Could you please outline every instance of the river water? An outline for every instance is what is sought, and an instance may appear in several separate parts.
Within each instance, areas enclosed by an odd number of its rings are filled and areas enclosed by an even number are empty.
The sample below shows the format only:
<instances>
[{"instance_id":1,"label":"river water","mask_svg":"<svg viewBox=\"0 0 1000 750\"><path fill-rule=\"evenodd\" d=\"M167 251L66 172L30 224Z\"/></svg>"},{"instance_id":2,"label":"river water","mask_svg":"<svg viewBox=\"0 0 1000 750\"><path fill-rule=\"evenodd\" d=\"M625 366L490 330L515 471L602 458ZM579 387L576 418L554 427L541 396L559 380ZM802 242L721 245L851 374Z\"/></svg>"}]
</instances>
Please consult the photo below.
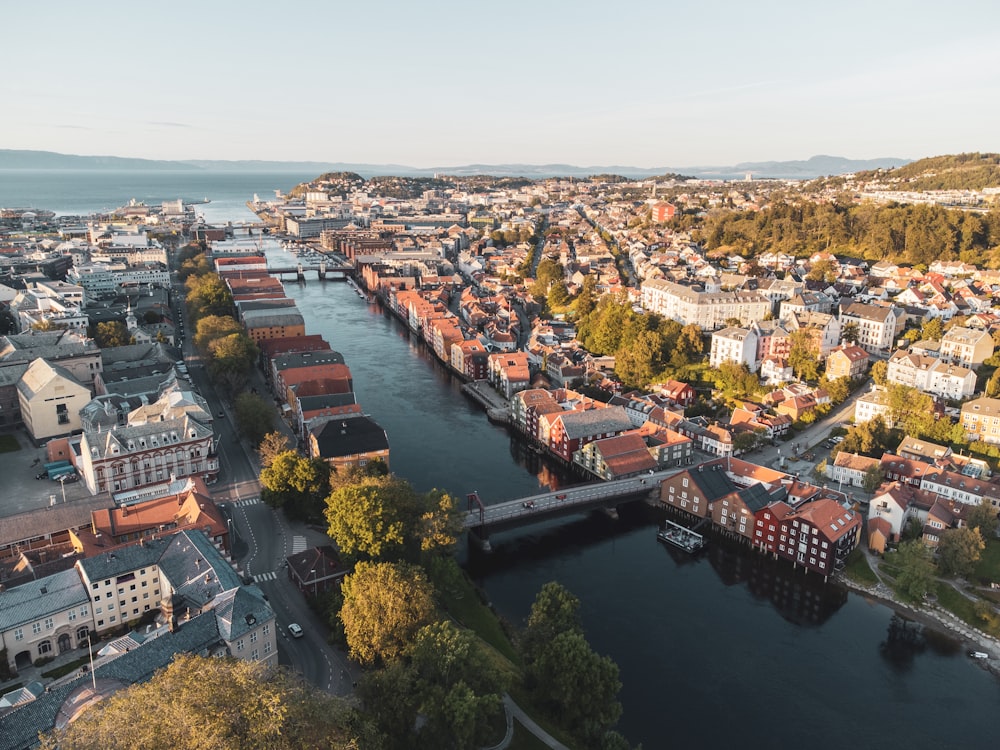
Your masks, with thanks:
<instances>
[{"instance_id":1,"label":"river water","mask_svg":"<svg viewBox=\"0 0 1000 750\"><path fill-rule=\"evenodd\" d=\"M581 616L589 640L597 652L611 656L621 668L623 715L618 727L630 741L648 748L675 747L730 748L740 739L752 747L860 747L958 748L993 747L994 711L1000 703L1000 683L973 663L955 640L897 624L890 609L740 548L714 540L700 557L692 558L656 542L657 511L638 505L623 508L618 522L598 514L492 536L494 552L488 557L469 550L467 564L503 618L522 626L538 589L547 581L558 580L581 599ZM537 460L460 393L459 383L400 322L363 300L345 283L310 281L285 287L305 317L307 332L323 334L351 367L358 401L389 433L392 469L423 491L437 486L459 496L477 488L486 502L514 498L559 485L562 471Z\"/></svg>"},{"instance_id":2,"label":"river water","mask_svg":"<svg viewBox=\"0 0 1000 750\"><path fill-rule=\"evenodd\" d=\"M594 649L613 658L621 669L623 715L618 727L633 744L642 743L647 750L670 747L725 748L842 747L993 748L996 744L995 712L1000 703L1000 683L970 660L954 640L899 623L889 608L714 539L702 555L694 559L656 542L657 512L635 504L623 507L618 522L597 514L492 536L493 555L468 554L467 565L503 618L522 626L538 589L547 581L558 580L580 598L583 625ZM359 402L389 433L392 469L423 491L437 486L461 497L476 488L487 502L523 496L563 482L562 472L524 450L461 394L458 383L402 325L337 281L285 284L288 295L297 301L309 333L320 333L347 358ZM313 175L274 174L47 172L0 170L0 206L28 206L66 213L86 213L123 205L132 197L152 204L163 200L212 198L198 210L210 221L253 221L244 204L256 191L263 200Z\"/></svg>"}]
</instances>

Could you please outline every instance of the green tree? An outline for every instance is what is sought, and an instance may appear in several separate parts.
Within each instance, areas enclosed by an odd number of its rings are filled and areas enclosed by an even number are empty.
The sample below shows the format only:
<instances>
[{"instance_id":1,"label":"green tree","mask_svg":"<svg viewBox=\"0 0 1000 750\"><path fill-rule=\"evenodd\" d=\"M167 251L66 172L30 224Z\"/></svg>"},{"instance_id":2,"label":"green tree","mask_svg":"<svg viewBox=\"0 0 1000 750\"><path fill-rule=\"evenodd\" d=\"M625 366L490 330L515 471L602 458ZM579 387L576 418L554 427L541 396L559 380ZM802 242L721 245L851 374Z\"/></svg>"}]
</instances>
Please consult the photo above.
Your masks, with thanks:
<instances>
[{"instance_id":1,"label":"green tree","mask_svg":"<svg viewBox=\"0 0 1000 750\"><path fill-rule=\"evenodd\" d=\"M885 472L879 464L874 464L865 469L862 480L862 487L866 493L870 494L875 492L885 479Z\"/></svg>"},{"instance_id":2,"label":"green tree","mask_svg":"<svg viewBox=\"0 0 1000 750\"><path fill-rule=\"evenodd\" d=\"M595 309L597 302L597 277L593 274L587 274L584 278L581 289L573 303L575 315L578 320L587 316Z\"/></svg>"},{"instance_id":3,"label":"green tree","mask_svg":"<svg viewBox=\"0 0 1000 750\"><path fill-rule=\"evenodd\" d=\"M213 340L209 346L211 358L209 372L214 379L224 384L232 395L244 389L256 363L259 351L256 345L245 333L234 333L220 339Z\"/></svg>"},{"instance_id":4,"label":"green tree","mask_svg":"<svg viewBox=\"0 0 1000 750\"><path fill-rule=\"evenodd\" d=\"M985 546L985 543L979 529L963 525L963 527L944 531L939 542L938 552L940 564L943 574L967 577L972 574Z\"/></svg>"},{"instance_id":5,"label":"green tree","mask_svg":"<svg viewBox=\"0 0 1000 750\"><path fill-rule=\"evenodd\" d=\"M801 380L815 381L818 376L819 363L818 358L819 354L815 340L808 330L798 330L792 332L790 336L791 343L788 358L788 362L797 378Z\"/></svg>"},{"instance_id":6,"label":"green tree","mask_svg":"<svg viewBox=\"0 0 1000 750\"><path fill-rule=\"evenodd\" d=\"M849 397L850 393L851 381L849 377L845 376L831 381L826 381L822 384L829 395L833 404L838 405L842 403Z\"/></svg>"},{"instance_id":7,"label":"green tree","mask_svg":"<svg viewBox=\"0 0 1000 750\"><path fill-rule=\"evenodd\" d=\"M991 538L994 536L998 526L998 510L986 498L982 498L979 504L971 508L966 517L966 523L969 528L978 529L984 538Z\"/></svg>"},{"instance_id":8,"label":"green tree","mask_svg":"<svg viewBox=\"0 0 1000 750\"><path fill-rule=\"evenodd\" d=\"M418 525L418 535L421 551L447 553L454 550L464 529L464 515L461 511L457 499L445 491L433 488L421 498L423 508Z\"/></svg>"},{"instance_id":9,"label":"green tree","mask_svg":"<svg viewBox=\"0 0 1000 750\"><path fill-rule=\"evenodd\" d=\"M900 544L892 562L900 568L896 580L901 591L912 600L921 600L930 589L934 582L935 569L932 557L930 552L921 539L916 539Z\"/></svg>"},{"instance_id":10,"label":"green tree","mask_svg":"<svg viewBox=\"0 0 1000 750\"><path fill-rule=\"evenodd\" d=\"M424 626L417 634L410 652L411 664L417 675L416 690L421 699L419 711L426 721L420 729L420 746L457 749L487 746L495 738L491 721L500 713L505 686L494 665L485 653L483 643L467 630L460 629L448 620Z\"/></svg>"},{"instance_id":11,"label":"green tree","mask_svg":"<svg viewBox=\"0 0 1000 750\"><path fill-rule=\"evenodd\" d=\"M340 612L350 656L363 664L372 664L378 661L391 662L401 657L410 647L418 630L431 622L434 614L433 590L421 568L405 563L359 562L352 573L344 577L342 584L344 602Z\"/></svg>"},{"instance_id":12,"label":"green tree","mask_svg":"<svg viewBox=\"0 0 1000 750\"><path fill-rule=\"evenodd\" d=\"M616 697L621 687L618 667L610 658L597 655L580 632L565 631L559 633L541 648L537 658L527 669L531 673L537 699L578 737L587 744L596 744L602 735L619 720L622 708Z\"/></svg>"},{"instance_id":13,"label":"green tree","mask_svg":"<svg viewBox=\"0 0 1000 750\"><path fill-rule=\"evenodd\" d=\"M848 322L842 327L841 334L841 340L846 343L855 344L858 342L860 333L859 332L858 324L853 322Z\"/></svg>"},{"instance_id":14,"label":"green tree","mask_svg":"<svg viewBox=\"0 0 1000 750\"><path fill-rule=\"evenodd\" d=\"M289 515L298 519L310 519L318 515L325 495L329 486L329 466L321 459L311 459L301 456L296 451L289 450L275 456L270 466L260 471L260 483L262 487L262 499L271 506L284 508Z\"/></svg>"},{"instance_id":15,"label":"green tree","mask_svg":"<svg viewBox=\"0 0 1000 750\"><path fill-rule=\"evenodd\" d=\"M236 421L240 431L252 444L258 445L270 431L274 429L275 412L272 405L255 393L242 392L234 400L234 412Z\"/></svg>"},{"instance_id":16,"label":"green tree","mask_svg":"<svg viewBox=\"0 0 1000 750\"><path fill-rule=\"evenodd\" d=\"M744 431L734 434L732 443L734 455L740 455L756 448L759 442L760 436L754 432L750 431Z\"/></svg>"},{"instance_id":17,"label":"green tree","mask_svg":"<svg viewBox=\"0 0 1000 750\"><path fill-rule=\"evenodd\" d=\"M834 449L834 453L841 451L866 455L872 457L880 457L888 449L898 442L887 428L880 414L870 420L856 424L849 428L844 440Z\"/></svg>"},{"instance_id":18,"label":"green tree","mask_svg":"<svg viewBox=\"0 0 1000 750\"><path fill-rule=\"evenodd\" d=\"M94 336L95 343L101 348L109 348L125 346L131 343L131 336L124 323L117 321L110 321L98 323L95 329Z\"/></svg>"},{"instance_id":19,"label":"green tree","mask_svg":"<svg viewBox=\"0 0 1000 750\"><path fill-rule=\"evenodd\" d=\"M343 701L311 688L299 678L280 668L270 670L262 663L248 660L207 658L182 653L175 656L173 662L147 682L135 684L112 695L61 730L55 730L41 739L44 750L89 750L93 748L131 750L135 748L211 748L215 750L297 750L301 748L355 749L359 738L351 727L351 712Z\"/></svg>"},{"instance_id":20,"label":"green tree","mask_svg":"<svg viewBox=\"0 0 1000 750\"><path fill-rule=\"evenodd\" d=\"M340 486L328 496L324 514L328 524L328 533L335 542L341 553L351 558L361 557L380 558L399 555L411 533L413 520L418 515L419 498L407 481L391 476L383 478L368 478L357 484Z\"/></svg>"},{"instance_id":21,"label":"green tree","mask_svg":"<svg viewBox=\"0 0 1000 750\"><path fill-rule=\"evenodd\" d=\"M234 306L232 296L228 288L219 276L213 272L207 274L189 277L186 283L188 290L186 301L190 316L196 320L212 315L221 316L232 315Z\"/></svg>"},{"instance_id":22,"label":"green tree","mask_svg":"<svg viewBox=\"0 0 1000 750\"><path fill-rule=\"evenodd\" d=\"M563 632L582 632L579 612L580 600L561 584L553 581L545 584L540 590L530 610L526 631L522 640L522 651L527 662L537 657L539 649L556 635Z\"/></svg>"}]
</instances>

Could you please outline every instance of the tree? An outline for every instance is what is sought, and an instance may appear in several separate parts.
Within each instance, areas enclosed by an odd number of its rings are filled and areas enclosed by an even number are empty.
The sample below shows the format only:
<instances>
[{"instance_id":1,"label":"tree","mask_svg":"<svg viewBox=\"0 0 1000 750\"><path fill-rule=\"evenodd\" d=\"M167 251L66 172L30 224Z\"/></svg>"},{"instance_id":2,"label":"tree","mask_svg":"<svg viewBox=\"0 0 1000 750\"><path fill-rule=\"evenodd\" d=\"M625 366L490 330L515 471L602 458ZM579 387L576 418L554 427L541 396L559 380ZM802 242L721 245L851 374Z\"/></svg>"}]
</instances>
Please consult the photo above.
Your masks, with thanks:
<instances>
[{"instance_id":1,"label":"tree","mask_svg":"<svg viewBox=\"0 0 1000 750\"><path fill-rule=\"evenodd\" d=\"M813 381L817 379L819 363L818 358L819 353L815 340L808 330L801 329L792 332L790 336L791 343L788 358L788 362L798 379Z\"/></svg>"},{"instance_id":2,"label":"tree","mask_svg":"<svg viewBox=\"0 0 1000 750\"><path fill-rule=\"evenodd\" d=\"M329 485L329 466L321 459L311 459L301 456L295 451L289 450L275 456L270 466L261 470L260 481L262 488L262 499L273 507L283 507L290 516L301 519L310 518L318 514Z\"/></svg>"},{"instance_id":3,"label":"tree","mask_svg":"<svg viewBox=\"0 0 1000 750\"><path fill-rule=\"evenodd\" d=\"M189 291L186 297L186 301L190 316L196 320L212 315L221 316L231 315L233 311L233 301L231 293L220 277L214 273L208 273L203 275L191 276L187 279L186 284Z\"/></svg>"},{"instance_id":4,"label":"tree","mask_svg":"<svg viewBox=\"0 0 1000 750\"><path fill-rule=\"evenodd\" d=\"M101 348L109 348L125 346L131 343L131 337L126 325L119 321L109 321L96 324L94 336L95 342Z\"/></svg>"},{"instance_id":5,"label":"tree","mask_svg":"<svg viewBox=\"0 0 1000 750\"><path fill-rule=\"evenodd\" d=\"M886 361L882 360L877 360L871 364L870 374L874 383L883 388L887 382L887 370L888 366Z\"/></svg>"},{"instance_id":6,"label":"tree","mask_svg":"<svg viewBox=\"0 0 1000 750\"><path fill-rule=\"evenodd\" d=\"M368 479L358 484L341 486L332 492L327 499L324 514L328 524L328 532L342 554L352 558L360 556L380 558L401 550L406 540L409 521L415 513L417 498L411 487L402 480L391 477L383 479Z\"/></svg>"},{"instance_id":7,"label":"tree","mask_svg":"<svg viewBox=\"0 0 1000 750\"><path fill-rule=\"evenodd\" d=\"M967 526L974 529L978 528L981 534L985 538L991 538L995 536L999 521L997 509L986 498L982 498L979 504L970 509L966 517L966 522Z\"/></svg>"},{"instance_id":8,"label":"tree","mask_svg":"<svg viewBox=\"0 0 1000 750\"><path fill-rule=\"evenodd\" d=\"M985 546L985 543L979 529L963 526L962 528L944 530L939 543L938 552L942 572L948 575L955 575L966 578L972 574Z\"/></svg>"},{"instance_id":9,"label":"tree","mask_svg":"<svg viewBox=\"0 0 1000 750\"><path fill-rule=\"evenodd\" d=\"M242 332L242 328L234 318L228 315L220 316L213 315L198 319L196 326L196 330L193 341L195 345L206 356L210 351L210 346L213 341L224 338L230 335Z\"/></svg>"},{"instance_id":10,"label":"tree","mask_svg":"<svg viewBox=\"0 0 1000 750\"><path fill-rule=\"evenodd\" d=\"M732 441L733 451L737 455L745 453L756 448L760 439L760 435L752 431L744 431L735 434Z\"/></svg>"},{"instance_id":11,"label":"tree","mask_svg":"<svg viewBox=\"0 0 1000 750\"><path fill-rule=\"evenodd\" d=\"M885 472L879 464L873 464L864 470L864 474L862 480L862 487L866 493L870 494L875 492L877 488L881 485L885 478Z\"/></svg>"},{"instance_id":12,"label":"tree","mask_svg":"<svg viewBox=\"0 0 1000 750\"><path fill-rule=\"evenodd\" d=\"M409 648L420 628L432 621L434 610L433 591L421 568L405 563L358 562L353 573L344 577L342 584L344 602L339 616L343 623L350 656L364 664L372 664L377 661L390 662L400 658Z\"/></svg>"},{"instance_id":13,"label":"tree","mask_svg":"<svg viewBox=\"0 0 1000 750\"><path fill-rule=\"evenodd\" d=\"M460 629L449 621L440 621L423 627L417 634L410 652L411 664L417 676L415 688L420 700L420 713L426 720L420 731L420 745L425 747L456 748L482 747L491 743L491 720L500 712L505 685L494 665L485 652L483 643L468 630Z\"/></svg>"},{"instance_id":14,"label":"tree","mask_svg":"<svg viewBox=\"0 0 1000 750\"><path fill-rule=\"evenodd\" d=\"M282 668L270 670L260 662L227 658L207 658L180 653L171 664L148 681L125 688L83 713L76 721L43 737L41 746L47 750L87 750L98 747L107 750L142 748L211 748L219 750L277 750L305 748L356 748L358 738L350 728L350 711L344 702L313 688Z\"/></svg>"},{"instance_id":15,"label":"tree","mask_svg":"<svg viewBox=\"0 0 1000 750\"><path fill-rule=\"evenodd\" d=\"M831 381L826 381L823 384L829 395L833 404L838 405L842 403L849 397L850 393L851 381L849 377L845 376Z\"/></svg>"},{"instance_id":16,"label":"tree","mask_svg":"<svg viewBox=\"0 0 1000 750\"><path fill-rule=\"evenodd\" d=\"M931 554L921 539L901 543L892 561L901 569L896 579L900 590L913 600L921 600L933 585L935 570Z\"/></svg>"},{"instance_id":17,"label":"tree","mask_svg":"<svg viewBox=\"0 0 1000 750\"><path fill-rule=\"evenodd\" d=\"M279 431L274 431L266 434L260 442L257 448L260 463L262 468L270 467L275 457L280 454L290 450L291 446L289 438L283 433Z\"/></svg>"},{"instance_id":18,"label":"tree","mask_svg":"<svg viewBox=\"0 0 1000 750\"><path fill-rule=\"evenodd\" d=\"M841 334L841 341L852 344L856 344L859 338L859 331L858 324L853 322L848 322L842 327Z\"/></svg>"},{"instance_id":19,"label":"tree","mask_svg":"<svg viewBox=\"0 0 1000 750\"><path fill-rule=\"evenodd\" d=\"M452 551L457 544L464 529L464 517L455 498L446 492L438 489L432 489L421 498L424 509L419 519L418 530L421 551L426 552L435 551L445 553Z\"/></svg>"},{"instance_id":20,"label":"tree","mask_svg":"<svg viewBox=\"0 0 1000 750\"><path fill-rule=\"evenodd\" d=\"M595 743L620 717L622 708L616 697L621 687L618 666L608 657L603 657L595 653L580 632L564 631L542 646L535 661L528 667L538 700L554 714L560 716L562 723L587 744Z\"/></svg>"},{"instance_id":21,"label":"tree","mask_svg":"<svg viewBox=\"0 0 1000 750\"><path fill-rule=\"evenodd\" d=\"M242 434L255 445L259 444L274 427L274 410L272 405L256 394L244 392L238 395L234 402L234 412L236 421Z\"/></svg>"},{"instance_id":22,"label":"tree","mask_svg":"<svg viewBox=\"0 0 1000 750\"><path fill-rule=\"evenodd\" d=\"M944 332L941 320L937 318L932 318L925 323L921 330L921 338L925 340L936 341L940 341Z\"/></svg>"},{"instance_id":23,"label":"tree","mask_svg":"<svg viewBox=\"0 0 1000 750\"><path fill-rule=\"evenodd\" d=\"M531 607L527 624L527 628L522 640L522 650L525 660L529 662L536 658L539 649L556 635L563 632L582 632L579 614L580 600L561 584L553 581L543 585Z\"/></svg>"},{"instance_id":24,"label":"tree","mask_svg":"<svg viewBox=\"0 0 1000 750\"><path fill-rule=\"evenodd\" d=\"M259 351L253 340L243 333L234 333L219 339L213 340L209 345L211 360L209 371L213 378L224 383L232 394L238 393L246 386L250 374L253 370Z\"/></svg>"}]
</instances>

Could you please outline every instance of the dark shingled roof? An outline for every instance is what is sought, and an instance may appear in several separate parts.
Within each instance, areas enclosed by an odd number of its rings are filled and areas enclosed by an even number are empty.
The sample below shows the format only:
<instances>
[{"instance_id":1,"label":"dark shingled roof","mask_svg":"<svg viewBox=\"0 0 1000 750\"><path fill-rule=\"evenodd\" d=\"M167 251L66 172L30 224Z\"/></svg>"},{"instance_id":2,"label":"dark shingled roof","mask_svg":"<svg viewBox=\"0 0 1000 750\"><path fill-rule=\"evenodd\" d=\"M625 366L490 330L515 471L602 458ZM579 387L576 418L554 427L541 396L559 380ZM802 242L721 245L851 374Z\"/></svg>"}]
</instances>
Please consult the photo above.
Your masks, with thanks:
<instances>
[{"instance_id":1,"label":"dark shingled roof","mask_svg":"<svg viewBox=\"0 0 1000 750\"><path fill-rule=\"evenodd\" d=\"M385 430L373 420L367 417L361 416L343 420L335 419L326 422L313 431L321 458L332 458L367 453L382 450L388 450L389 446Z\"/></svg>"}]
</instances>

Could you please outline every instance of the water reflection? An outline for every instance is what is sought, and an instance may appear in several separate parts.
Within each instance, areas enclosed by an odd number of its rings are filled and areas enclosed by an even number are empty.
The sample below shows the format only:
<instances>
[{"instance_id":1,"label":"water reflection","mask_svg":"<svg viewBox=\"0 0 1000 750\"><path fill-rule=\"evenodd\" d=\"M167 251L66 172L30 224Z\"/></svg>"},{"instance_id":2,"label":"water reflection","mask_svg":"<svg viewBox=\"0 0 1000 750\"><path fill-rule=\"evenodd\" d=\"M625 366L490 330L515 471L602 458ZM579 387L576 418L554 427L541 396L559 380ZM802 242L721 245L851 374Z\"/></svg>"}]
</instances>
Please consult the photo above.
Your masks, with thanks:
<instances>
[{"instance_id":1,"label":"water reflection","mask_svg":"<svg viewBox=\"0 0 1000 750\"><path fill-rule=\"evenodd\" d=\"M912 669L917 656L929 650L943 656L955 656L961 651L961 645L957 640L896 613L890 618L886 638L879 646L879 652L883 659L897 672L906 672Z\"/></svg>"}]
</instances>

